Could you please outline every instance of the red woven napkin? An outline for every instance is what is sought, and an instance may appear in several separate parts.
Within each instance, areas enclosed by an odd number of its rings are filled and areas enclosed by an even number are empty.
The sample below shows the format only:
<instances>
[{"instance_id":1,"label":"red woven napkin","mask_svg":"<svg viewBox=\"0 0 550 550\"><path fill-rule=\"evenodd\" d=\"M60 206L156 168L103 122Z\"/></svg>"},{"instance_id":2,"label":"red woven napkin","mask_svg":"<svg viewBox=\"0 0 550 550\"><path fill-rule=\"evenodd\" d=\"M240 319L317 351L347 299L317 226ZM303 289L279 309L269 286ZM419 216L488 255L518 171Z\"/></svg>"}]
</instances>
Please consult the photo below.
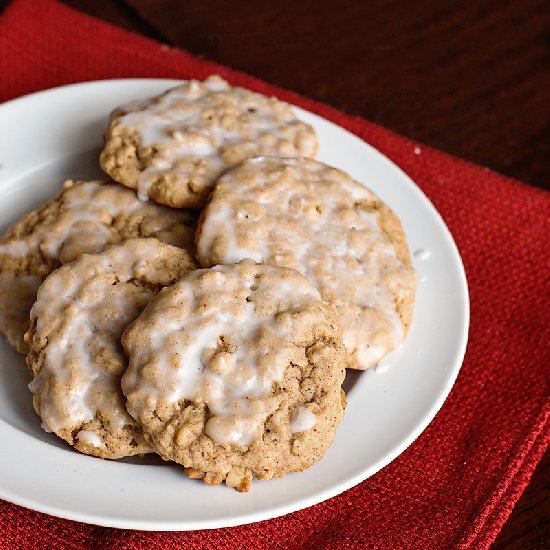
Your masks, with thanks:
<instances>
[{"instance_id":1,"label":"red woven napkin","mask_svg":"<svg viewBox=\"0 0 550 550\"><path fill-rule=\"evenodd\" d=\"M248 548L423 548L488 548L519 498L549 440L548 343L549 339L548 246L550 203L548 194L413 142L359 118L349 117L334 109L239 73L108 25L49 0L15 0L0 18L0 100L72 82L119 77L204 77L213 72L220 73L232 83L277 96L326 117L360 136L393 160L417 182L439 210L455 238L464 261L471 291L471 331L466 359L454 389L434 421L408 450L376 475L339 496L308 509L272 520L235 528L181 533L149 533L97 527L55 518L0 501L0 548Z\"/></svg>"}]
</instances>

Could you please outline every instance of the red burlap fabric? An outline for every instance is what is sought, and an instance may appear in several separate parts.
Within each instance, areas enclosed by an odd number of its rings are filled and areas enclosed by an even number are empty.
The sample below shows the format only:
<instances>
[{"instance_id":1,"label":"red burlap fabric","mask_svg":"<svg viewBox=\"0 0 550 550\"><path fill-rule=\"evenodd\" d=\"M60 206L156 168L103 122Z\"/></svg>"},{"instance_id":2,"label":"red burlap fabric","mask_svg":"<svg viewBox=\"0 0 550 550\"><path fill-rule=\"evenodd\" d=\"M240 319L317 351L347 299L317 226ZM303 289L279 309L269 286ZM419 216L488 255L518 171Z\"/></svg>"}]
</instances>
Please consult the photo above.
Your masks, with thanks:
<instances>
[{"instance_id":1,"label":"red burlap fabric","mask_svg":"<svg viewBox=\"0 0 550 550\"><path fill-rule=\"evenodd\" d=\"M463 368L452 393L431 425L407 451L375 476L336 498L288 516L247 526L217 530L182 533L148 533L102 528L54 518L0 501L0 548L145 548L373 548L396 549L488 548L513 508L548 443L549 291L548 247L550 203L548 194L420 145L421 155L414 154L416 143L362 120L247 76L94 20L50 0L15 0L0 18L0 100L7 100L23 94L73 82L120 77L204 77L215 70L234 83L277 96L315 112L347 128L386 154L416 181L440 211L455 238L464 261L471 291L471 336Z\"/></svg>"}]
</instances>

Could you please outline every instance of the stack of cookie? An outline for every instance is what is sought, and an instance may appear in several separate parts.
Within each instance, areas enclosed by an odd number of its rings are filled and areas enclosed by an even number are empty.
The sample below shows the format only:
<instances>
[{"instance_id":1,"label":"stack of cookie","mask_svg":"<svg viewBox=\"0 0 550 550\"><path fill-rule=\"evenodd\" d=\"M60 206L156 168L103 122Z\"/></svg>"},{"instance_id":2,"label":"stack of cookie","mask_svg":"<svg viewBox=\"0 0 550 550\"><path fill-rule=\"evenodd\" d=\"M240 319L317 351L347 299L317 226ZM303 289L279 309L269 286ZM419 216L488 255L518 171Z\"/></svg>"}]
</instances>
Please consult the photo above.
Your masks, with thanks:
<instances>
[{"instance_id":1,"label":"stack of cookie","mask_svg":"<svg viewBox=\"0 0 550 550\"><path fill-rule=\"evenodd\" d=\"M411 322L416 279L400 222L390 209L369 190L338 169L313 161L318 144L313 128L297 119L288 104L230 85L214 75L203 82L188 81L158 97L130 103L112 112L99 164L113 181L67 181L58 197L22 218L0 240L0 329L17 351L26 355L34 406L45 430L53 432L83 453L113 459L152 452L182 465L189 476L247 491L253 477L264 480L307 468L322 457L332 442L346 403L341 388L346 368L366 369L403 341Z\"/></svg>"}]
</instances>

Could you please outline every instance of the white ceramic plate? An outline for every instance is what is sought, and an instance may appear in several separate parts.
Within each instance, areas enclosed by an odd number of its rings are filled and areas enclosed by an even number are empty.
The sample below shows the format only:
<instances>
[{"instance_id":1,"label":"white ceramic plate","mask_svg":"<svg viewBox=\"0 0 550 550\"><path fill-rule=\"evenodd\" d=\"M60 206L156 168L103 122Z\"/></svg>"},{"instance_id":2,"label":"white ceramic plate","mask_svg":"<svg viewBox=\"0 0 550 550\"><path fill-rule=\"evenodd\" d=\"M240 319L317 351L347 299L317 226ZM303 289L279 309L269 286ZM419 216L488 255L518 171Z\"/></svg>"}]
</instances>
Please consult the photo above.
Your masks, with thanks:
<instances>
[{"instance_id":1,"label":"white ceramic plate","mask_svg":"<svg viewBox=\"0 0 550 550\"><path fill-rule=\"evenodd\" d=\"M23 506L65 518L107 526L151 530L187 530L222 527L253 522L285 514L333 497L372 475L397 457L425 428L438 411L456 379L465 352L469 319L468 290L462 263L450 233L429 201L406 175L379 152L345 130L313 114L297 109L298 116L315 127L321 143L317 159L345 170L372 189L393 208L402 221L411 251L430 251L413 258L420 277L412 328L403 346L383 360L383 366L361 373L349 372L346 381L348 407L334 443L322 461L300 474L290 474L282 479L253 482L250 493L240 494L224 486L209 486L186 477L179 468L152 460L128 459L118 462L96 459L73 451L68 445L41 430L39 420L33 410L23 358L12 351L0 336L0 497ZM22 214L55 194L65 178L88 178L100 176L97 161L107 116L113 107L128 100L155 94L176 83L169 80L138 79L83 83L35 94L0 105L0 232L4 230Z\"/></svg>"}]
</instances>

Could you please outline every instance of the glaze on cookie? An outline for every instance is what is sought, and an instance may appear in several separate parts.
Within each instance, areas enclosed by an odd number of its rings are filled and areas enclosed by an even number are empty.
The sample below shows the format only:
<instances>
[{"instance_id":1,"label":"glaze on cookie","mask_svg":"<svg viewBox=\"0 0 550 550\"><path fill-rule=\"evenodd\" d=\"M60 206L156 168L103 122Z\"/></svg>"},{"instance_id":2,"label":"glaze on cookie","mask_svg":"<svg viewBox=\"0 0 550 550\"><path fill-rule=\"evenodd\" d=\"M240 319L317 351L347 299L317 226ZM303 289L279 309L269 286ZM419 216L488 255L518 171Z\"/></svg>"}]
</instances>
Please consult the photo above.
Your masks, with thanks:
<instances>
[{"instance_id":1,"label":"glaze on cookie","mask_svg":"<svg viewBox=\"0 0 550 550\"><path fill-rule=\"evenodd\" d=\"M127 398L127 408L162 458L183 464L189 476L202 478L207 484L224 482L240 491L247 491L252 478L266 479L305 469L321 458L332 442L343 413L341 386L344 376L345 351L342 344L340 328L333 313L305 277L293 270L246 261L234 266L221 266L192 272L172 286L163 290L124 333L122 341L129 358L129 367L122 379L122 388Z\"/></svg>"},{"instance_id":2,"label":"glaze on cookie","mask_svg":"<svg viewBox=\"0 0 550 550\"><path fill-rule=\"evenodd\" d=\"M51 273L40 287L36 301L31 310L31 325L27 337L30 349L26 360L33 379L29 386L32 391L35 410L42 419L44 429L54 432L81 452L99 457L114 459L153 451L144 439L140 429L126 411L125 400L120 388L120 379L127 366L127 360L120 342L121 334L163 286L171 284L197 266L186 250L170 246L152 238L127 240L121 244L111 246L97 254L85 254Z\"/></svg>"},{"instance_id":3,"label":"glaze on cookie","mask_svg":"<svg viewBox=\"0 0 550 550\"><path fill-rule=\"evenodd\" d=\"M396 215L373 193L341 170L308 159L281 159L265 157L246 161L221 177L206 208L202 213L197 230L197 254L201 265L231 264L250 257L258 262L294 268L307 276L323 297L334 309L342 325L344 342L348 353L348 368L364 369L375 364L387 353L402 342L410 326L416 285L416 274L412 266L403 230Z\"/></svg>"},{"instance_id":4,"label":"glaze on cookie","mask_svg":"<svg viewBox=\"0 0 550 550\"><path fill-rule=\"evenodd\" d=\"M48 274L61 265L71 261L83 253L95 253L103 249L106 244L113 244L131 237L154 237L173 245L192 250L196 218L194 212L187 210L174 210L151 203L144 203L137 198L134 192L117 184L94 181L66 181L60 194L37 209L25 215L0 238L0 331L5 334L10 344L21 353L26 353L28 349L22 338L28 327L29 312L35 297L37 288Z\"/></svg>"},{"instance_id":5,"label":"glaze on cookie","mask_svg":"<svg viewBox=\"0 0 550 550\"><path fill-rule=\"evenodd\" d=\"M229 167L247 158L262 155L274 155L284 157L314 157L317 147L316 135L312 127L298 120L289 104L237 87L232 87L218 76L211 76L203 82L191 79L157 97L133 102L113 111L105 136L105 146L100 158L102 169L115 180L138 191L139 198L175 207L202 208L217 178Z\"/></svg>"}]
</instances>

